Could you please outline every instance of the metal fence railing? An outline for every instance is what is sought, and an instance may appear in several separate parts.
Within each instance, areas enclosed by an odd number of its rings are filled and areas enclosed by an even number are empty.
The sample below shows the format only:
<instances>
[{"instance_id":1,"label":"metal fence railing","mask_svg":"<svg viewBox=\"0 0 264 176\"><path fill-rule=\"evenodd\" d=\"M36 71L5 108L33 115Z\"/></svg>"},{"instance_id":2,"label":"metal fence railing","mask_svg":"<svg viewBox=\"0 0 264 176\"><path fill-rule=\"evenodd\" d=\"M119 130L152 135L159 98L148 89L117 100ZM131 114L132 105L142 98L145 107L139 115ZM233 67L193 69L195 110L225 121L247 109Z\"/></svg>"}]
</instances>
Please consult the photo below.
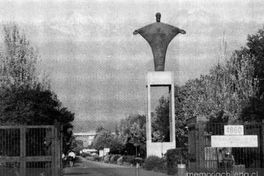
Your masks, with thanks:
<instances>
[{"instance_id":1,"label":"metal fence railing","mask_svg":"<svg viewBox=\"0 0 264 176\"><path fill-rule=\"evenodd\" d=\"M58 158L59 154L58 144L56 131L53 126L0 126L0 176L37 176L41 175L50 176L58 176L58 170L57 170L60 166L58 160L61 158Z\"/></svg>"},{"instance_id":2,"label":"metal fence railing","mask_svg":"<svg viewBox=\"0 0 264 176\"><path fill-rule=\"evenodd\" d=\"M221 158L220 153L226 150L230 151L233 158L233 163L231 164L235 167L242 167L245 169L260 168L264 168L263 140L264 130L264 124L260 123L252 123L242 124L244 127L244 135L257 135L258 141L258 147L252 148L254 147L241 147L223 148L211 147L211 135L224 135L224 125L228 125L223 123L211 123L206 122L202 123L189 124L188 145L188 153L193 157L191 162L190 160L188 166L190 170L209 170L213 171L218 170L222 168L221 163L223 163L223 159Z\"/></svg>"}]
</instances>

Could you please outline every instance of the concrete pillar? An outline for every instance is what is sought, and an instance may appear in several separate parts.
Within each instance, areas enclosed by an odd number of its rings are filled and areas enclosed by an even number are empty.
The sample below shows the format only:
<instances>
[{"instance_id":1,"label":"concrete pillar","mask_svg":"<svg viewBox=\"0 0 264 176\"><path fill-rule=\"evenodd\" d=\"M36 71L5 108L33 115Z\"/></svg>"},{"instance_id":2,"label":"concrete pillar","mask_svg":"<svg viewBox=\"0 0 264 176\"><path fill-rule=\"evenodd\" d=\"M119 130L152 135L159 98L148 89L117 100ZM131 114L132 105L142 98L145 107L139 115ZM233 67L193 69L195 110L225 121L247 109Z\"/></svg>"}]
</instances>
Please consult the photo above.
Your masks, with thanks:
<instances>
[{"instance_id":1,"label":"concrete pillar","mask_svg":"<svg viewBox=\"0 0 264 176\"><path fill-rule=\"evenodd\" d=\"M148 72L147 79L148 100L148 115L146 123L146 127L147 147L147 156L155 155L161 157L163 153L164 155L168 149L172 149L176 148L175 127L175 103L174 98L175 100L174 93L174 81L173 72L163 72L159 71L161 72ZM153 86L158 87L162 87L166 86L170 92L170 114L169 118L170 124L170 141L168 142L152 142L151 131L151 87Z\"/></svg>"}]
</instances>

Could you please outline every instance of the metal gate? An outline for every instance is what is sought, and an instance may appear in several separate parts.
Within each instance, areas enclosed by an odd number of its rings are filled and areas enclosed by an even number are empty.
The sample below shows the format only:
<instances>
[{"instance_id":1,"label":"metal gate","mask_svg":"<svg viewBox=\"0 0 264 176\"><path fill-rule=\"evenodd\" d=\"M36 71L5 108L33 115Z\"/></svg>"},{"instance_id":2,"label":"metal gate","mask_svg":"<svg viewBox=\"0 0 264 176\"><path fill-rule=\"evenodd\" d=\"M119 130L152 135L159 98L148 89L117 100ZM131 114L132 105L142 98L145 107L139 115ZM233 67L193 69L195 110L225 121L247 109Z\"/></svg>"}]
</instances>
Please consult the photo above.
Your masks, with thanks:
<instances>
[{"instance_id":1,"label":"metal gate","mask_svg":"<svg viewBox=\"0 0 264 176\"><path fill-rule=\"evenodd\" d=\"M221 161L219 155L223 150L230 150L233 157L233 164L232 168L243 168L244 171L251 170L262 170L264 167L264 147L263 143L264 129L264 123L248 123L240 124L244 126L244 135L257 135L258 141L258 147L252 148L248 147L244 148L239 147L227 148L217 148L211 147L211 135L224 135L224 125L228 125L223 123L216 123L200 122L198 123L190 123L188 126L189 133L188 136L188 152L191 157L188 166L189 171L217 171L221 170Z\"/></svg>"},{"instance_id":2,"label":"metal gate","mask_svg":"<svg viewBox=\"0 0 264 176\"><path fill-rule=\"evenodd\" d=\"M53 126L0 126L0 175L3 176L58 176L60 169L60 140L57 129Z\"/></svg>"}]
</instances>

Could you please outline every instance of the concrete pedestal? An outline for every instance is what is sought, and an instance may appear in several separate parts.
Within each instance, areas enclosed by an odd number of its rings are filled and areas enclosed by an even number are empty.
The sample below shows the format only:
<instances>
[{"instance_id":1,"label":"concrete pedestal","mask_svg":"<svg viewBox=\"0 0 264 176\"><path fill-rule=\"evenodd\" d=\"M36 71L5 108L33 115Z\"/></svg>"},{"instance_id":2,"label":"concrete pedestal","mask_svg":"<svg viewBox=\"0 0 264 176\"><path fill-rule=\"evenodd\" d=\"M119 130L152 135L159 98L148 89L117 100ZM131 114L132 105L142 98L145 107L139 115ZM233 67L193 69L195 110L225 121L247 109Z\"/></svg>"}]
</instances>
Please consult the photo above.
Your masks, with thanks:
<instances>
[{"instance_id":1,"label":"concrete pedestal","mask_svg":"<svg viewBox=\"0 0 264 176\"><path fill-rule=\"evenodd\" d=\"M175 120L174 89L174 81L173 72L163 72L159 71L161 72L148 72L147 79L148 99L148 115L146 124L147 146L147 156L155 155L156 156L162 157L163 153L164 155L168 149L172 149L176 148L175 127ZM151 128L151 87L160 87L158 86L163 87L168 87L168 88L170 92L170 114L169 118L170 130L170 141L168 142L152 142L152 138L151 133L152 135Z\"/></svg>"}]
</instances>

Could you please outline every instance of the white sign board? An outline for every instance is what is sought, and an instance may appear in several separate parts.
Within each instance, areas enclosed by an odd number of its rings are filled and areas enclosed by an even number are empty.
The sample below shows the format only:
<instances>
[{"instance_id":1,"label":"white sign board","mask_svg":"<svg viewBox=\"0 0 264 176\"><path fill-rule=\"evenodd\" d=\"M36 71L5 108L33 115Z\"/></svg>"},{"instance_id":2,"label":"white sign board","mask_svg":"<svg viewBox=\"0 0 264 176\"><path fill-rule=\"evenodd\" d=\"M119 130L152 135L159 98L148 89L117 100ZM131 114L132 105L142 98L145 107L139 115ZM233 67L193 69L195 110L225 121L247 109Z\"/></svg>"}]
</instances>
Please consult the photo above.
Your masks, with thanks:
<instances>
[{"instance_id":1,"label":"white sign board","mask_svg":"<svg viewBox=\"0 0 264 176\"><path fill-rule=\"evenodd\" d=\"M109 153L110 152L110 148L104 148L104 153L105 155Z\"/></svg>"},{"instance_id":2,"label":"white sign board","mask_svg":"<svg viewBox=\"0 0 264 176\"><path fill-rule=\"evenodd\" d=\"M224 135L232 135L230 136L244 135L244 126L242 125L225 125L224 128Z\"/></svg>"},{"instance_id":3,"label":"white sign board","mask_svg":"<svg viewBox=\"0 0 264 176\"><path fill-rule=\"evenodd\" d=\"M104 150L99 150L99 157L103 157L104 155Z\"/></svg>"},{"instance_id":4,"label":"white sign board","mask_svg":"<svg viewBox=\"0 0 264 176\"><path fill-rule=\"evenodd\" d=\"M215 135L211 136L211 147L258 147L258 136L256 135L252 135L234 136L228 136L218 135Z\"/></svg>"},{"instance_id":5,"label":"white sign board","mask_svg":"<svg viewBox=\"0 0 264 176\"><path fill-rule=\"evenodd\" d=\"M148 77L148 84L151 85L170 85L172 84L174 79L173 76L172 72L167 71L164 71L160 72L148 72L147 79Z\"/></svg>"}]
</instances>

